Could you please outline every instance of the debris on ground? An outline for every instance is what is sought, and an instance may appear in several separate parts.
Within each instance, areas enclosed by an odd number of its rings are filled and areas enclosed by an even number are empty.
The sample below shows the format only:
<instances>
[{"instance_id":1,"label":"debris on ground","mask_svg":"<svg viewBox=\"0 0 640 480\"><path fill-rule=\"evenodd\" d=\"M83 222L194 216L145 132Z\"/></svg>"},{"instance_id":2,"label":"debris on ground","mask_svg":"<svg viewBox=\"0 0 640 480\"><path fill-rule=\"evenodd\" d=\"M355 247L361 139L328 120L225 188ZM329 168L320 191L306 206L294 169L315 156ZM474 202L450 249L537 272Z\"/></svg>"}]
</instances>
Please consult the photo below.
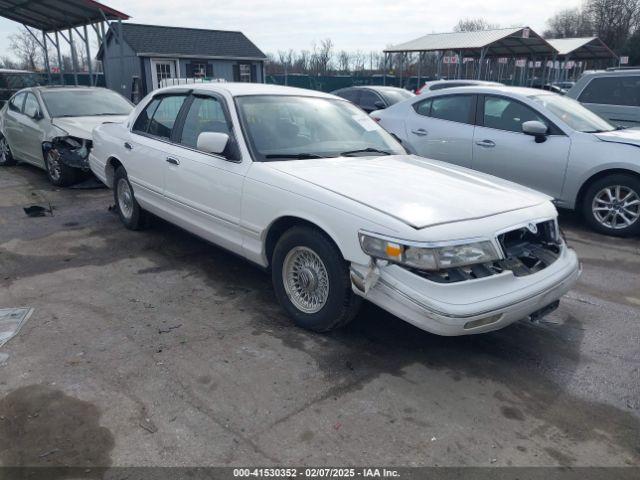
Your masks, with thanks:
<instances>
[{"instance_id":1,"label":"debris on ground","mask_svg":"<svg viewBox=\"0 0 640 480\"><path fill-rule=\"evenodd\" d=\"M183 325L181 324L177 324L179 325L170 326L165 329L159 329L158 332L160 334L166 333L170 333L171 331L181 327Z\"/></svg>"},{"instance_id":2,"label":"debris on ground","mask_svg":"<svg viewBox=\"0 0 640 480\"><path fill-rule=\"evenodd\" d=\"M39 458L44 458L55 453L59 452L61 450L56 448L56 449L51 450L43 453L39 455Z\"/></svg>"},{"instance_id":3,"label":"debris on ground","mask_svg":"<svg viewBox=\"0 0 640 480\"><path fill-rule=\"evenodd\" d=\"M21 308L10 308L0 309L0 347L2 346L17 334L22 326L24 325L32 313L34 309L26 307Z\"/></svg>"},{"instance_id":4,"label":"debris on ground","mask_svg":"<svg viewBox=\"0 0 640 480\"><path fill-rule=\"evenodd\" d=\"M52 207L46 208L39 205L33 205L28 207L24 207L23 209L26 215L30 217L43 217L48 214L53 216L53 211Z\"/></svg>"},{"instance_id":5,"label":"debris on ground","mask_svg":"<svg viewBox=\"0 0 640 480\"><path fill-rule=\"evenodd\" d=\"M159 430L158 429L154 423L148 418L143 419L145 420L139 422L139 426L150 433L155 433Z\"/></svg>"},{"instance_id":6,"label":"debris on ground","mask_svg":"<svg viewBox=\"0 0 640 480\"><path fill-rule=\"evenodd\" d=\"M114 204L108 206L107 210L112 213L117 213L116 205Z\"/></svg>"}]
</instances>

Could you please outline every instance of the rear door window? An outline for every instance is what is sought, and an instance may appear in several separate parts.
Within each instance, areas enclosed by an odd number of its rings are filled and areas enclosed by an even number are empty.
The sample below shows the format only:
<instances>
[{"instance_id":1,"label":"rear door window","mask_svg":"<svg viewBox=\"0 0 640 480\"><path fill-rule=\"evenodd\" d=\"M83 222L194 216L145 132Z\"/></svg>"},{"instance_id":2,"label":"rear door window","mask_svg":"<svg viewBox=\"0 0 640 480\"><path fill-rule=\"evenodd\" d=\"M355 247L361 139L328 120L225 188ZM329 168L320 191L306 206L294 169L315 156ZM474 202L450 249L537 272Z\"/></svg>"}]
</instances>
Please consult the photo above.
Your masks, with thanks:
<instances>
[{"instance_id":1,"label":"rear door window","mask_svg":"<svg viewBox=\"0 0 640 480\"><path fill-rule=\"evenodd\" d=\"M346 90L339 91L335 94L338 96L354 103L357 103L359 94L359 91L355 89L344 89Z\"/></svg>"},{"instance_id":2,"label":"rear door window","mask_svg":"<svg viewBox=\"0 0 640 480\"><path fill-rule=\"evenodd\" d=\"M436 118L461 123L466 123L473 124L473 119L472 114L474 110L475 97L472 95L450 95L446 96L438 97L432 99L432 103L429 116Z\"/></svg>"},{"instance_id":3,"label":"rear door window","mask_svg":"<svg viewBox=\"0 0 640 480\"><path fill-rule=\"evenodd\" d=\"M170 140L172 135L173 129L179 114L187 96L185 95L171 95L154 98L138 117L135 122L132 130L137 133L146 133L150 135L164 139Z\"/></svg>"},{"instance_id":4,"label":"rear door window","mask_svg":"<svg viewBox=\"0 0 640 480\"><path fill-rule=\"evenodd\" d=\"M629 106L640 106L640 76L612 76L608 77L595 78L588 84L579 97L579 101L583 103Z\"/></svg>"},{"instance_id":5,"label":"rear door window","mask_svg":"<svg viewBox=\"0 0 640 480\"><path fill-rule=\"evenodd\" d=\"M26 93L22 92L24 93L19 93L13 97L9 103L9 109L15 112L22 112L22 109Z\"/></svg>"}]
</instances>

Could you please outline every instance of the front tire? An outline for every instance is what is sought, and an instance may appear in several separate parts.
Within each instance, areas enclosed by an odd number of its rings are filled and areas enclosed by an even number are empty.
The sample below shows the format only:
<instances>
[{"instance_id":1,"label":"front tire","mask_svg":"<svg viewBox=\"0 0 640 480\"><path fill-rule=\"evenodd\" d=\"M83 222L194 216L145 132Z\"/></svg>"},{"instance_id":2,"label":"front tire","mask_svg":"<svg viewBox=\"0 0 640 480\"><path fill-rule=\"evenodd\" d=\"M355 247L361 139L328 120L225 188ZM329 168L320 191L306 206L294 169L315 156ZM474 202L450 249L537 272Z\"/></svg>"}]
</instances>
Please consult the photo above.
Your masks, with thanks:
<instances>
[{"instance_id":1,"label":"front tire","mask_svg":"<svg viewBox=\"0 0 640 480\"><path fill-rule=\"evenodd\" d=\"M123 166L117 168L114 177L114 199L118 215L125 227L131 230L141 230L146 224L146 212L140 206L135 198L133 189L128 179L126 171Z\"/></svg>"},{"instance_id":2,"label":"front tire","mask_svg":"<svg viewBox=\"0 0 640 480\"><path fill-rule=\"evenodd\" d=\"M80 172L76 169L65 164L61 161L59 153L54 149L50 149L45 152L45 166L49 180L54 185L60 187L64 187L72 185L78 181L79 174Z\"/></svg>"},{"instance_id":3,"label":"front tire","mask_svg":"<svg viewBox=\"0 0 640 480\"><path fill-rule=\"evenodd\" d=\"M298 326L317 332L326 332L345 325L352 320L359 308L361 299L352 292L348 266L335 244L322 232L315 228L304 226L296 226L285 232L277 243L272 258L272 280L276 296L280 304Z\"/></svg>"},{"instance_id":4,"label":"front tire","mask_svg":"<svg viewBox=\"0 0 640 480\"><path fill-rule=\"evenodd\" d=\"M0 134L0 166L11 166L17 163L12 154L10 147L6 138L4 135Z\"/></svg>"},{"instance_id":5,"label":"front tire","mask_svg":"<svg viewBox=\"0 0 640 480\"><path fill-rule=\"evenodd\" d=\"M611 174L592 183L585 193L582 206L582 212L585 219L591 228L601 233L613 236L624 237L640 234L640 178L626 174Z\"/></svg>"}]
</instances>

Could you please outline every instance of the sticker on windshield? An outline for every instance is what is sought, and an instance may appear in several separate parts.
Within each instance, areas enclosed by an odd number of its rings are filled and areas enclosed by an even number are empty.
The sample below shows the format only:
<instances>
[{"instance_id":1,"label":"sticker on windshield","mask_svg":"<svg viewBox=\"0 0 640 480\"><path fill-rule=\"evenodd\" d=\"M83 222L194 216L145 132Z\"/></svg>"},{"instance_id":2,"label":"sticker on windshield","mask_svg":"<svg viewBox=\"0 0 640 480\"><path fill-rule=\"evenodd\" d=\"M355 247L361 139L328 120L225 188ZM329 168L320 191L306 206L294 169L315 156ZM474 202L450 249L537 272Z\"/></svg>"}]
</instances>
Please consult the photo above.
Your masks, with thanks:
<instances>
[{"instance_id":1,"label":"sticker on windshield","mask_svg":"<svg viewBox=\"0 0 640 480\"><path fill-rule=\"evenodd\" d=\"M377 124L370 118L366 115L362 114L356 114L352 116L353 120L354 120L361 125L364 129L368 131L372 131L376 130L377 126Z\"/></svg>"}]
</instances>

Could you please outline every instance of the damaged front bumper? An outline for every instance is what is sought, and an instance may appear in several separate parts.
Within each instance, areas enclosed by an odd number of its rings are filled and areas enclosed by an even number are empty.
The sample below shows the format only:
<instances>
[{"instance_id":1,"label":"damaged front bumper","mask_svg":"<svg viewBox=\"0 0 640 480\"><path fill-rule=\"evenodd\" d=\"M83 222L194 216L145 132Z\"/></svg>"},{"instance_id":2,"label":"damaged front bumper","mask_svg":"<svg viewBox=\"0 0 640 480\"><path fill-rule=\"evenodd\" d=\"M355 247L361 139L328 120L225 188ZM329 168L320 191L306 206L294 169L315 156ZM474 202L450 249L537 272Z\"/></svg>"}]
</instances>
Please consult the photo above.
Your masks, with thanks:
<instances>
[{"instance_id":1,"label":"damaged front bumper","mask_svg":"<svg viewBox=\"0 0 640 480\"><path fill-rule=\"evenodd\" d=\"M556 261L541 271L525 276L517 276L509 269L495 275L454 283L437 283L398 265L372 261L369 265L351 265L352 288L354 292L382 308L417 327L435 334L450 336L482 333L502 328L516 321L532 317L538 318L554 309L559 299L573 287L582 271L576 253L565 245Z\"/></svg>"},{"instance_id":2,"label":"damaged front bumper","mask_svg":"<svg viewBox=\"0 0 640 480\"><path fill-rule=\"evenodd\" d=\"M83 139L67 136L63 137L58 137L49 142L44 142L43 147L45 154L50 153L57 155L57 160L69 167L79 169L83 171L88 171L90 167L88 158L92 145L91 140Z\"/></svg>"}]
</instances>

